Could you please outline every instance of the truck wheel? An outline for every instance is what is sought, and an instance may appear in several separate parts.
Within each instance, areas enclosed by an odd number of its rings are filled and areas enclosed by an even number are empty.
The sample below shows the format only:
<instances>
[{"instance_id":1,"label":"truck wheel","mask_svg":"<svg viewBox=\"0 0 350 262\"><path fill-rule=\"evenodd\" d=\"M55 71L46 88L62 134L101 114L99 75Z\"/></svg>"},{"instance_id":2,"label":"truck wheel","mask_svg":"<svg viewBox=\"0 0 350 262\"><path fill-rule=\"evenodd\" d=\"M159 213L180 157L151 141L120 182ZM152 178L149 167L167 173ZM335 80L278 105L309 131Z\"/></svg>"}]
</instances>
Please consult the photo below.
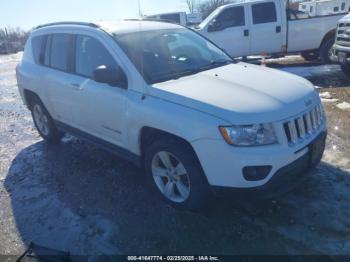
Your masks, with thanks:
<instances>
[{"instance_id":1,"label":"truck wheel","mask_svg":"<svg viewBox=\"0 0 350 262\"><path fill-rule=\"evenodd\" d=\"M318 60L319 55L317 51L305 51L301 53L301 56L305 59L303 60L309 61L313 61Z\"/></svg>"},{"instance_id":2,"label":"truck wheel","mask_svg":"<svg viewBox=\"0 0 350 262\"><path fill-rule=\"evenodd\" d=\"M326 39L322 44L320 48L320 58L322 63L324 64L328 64L332 63L332 62L330 58L331 54L331 50L335 42L335 40L333 37L329 37L331 38Z\"/></svg>"},{"instance_id":3,"label":"truck wheel","mask_svg":"<svg viewBox=\"0 0 350 262\"><path fill-rule=\"evenodd\" d=\"M58 130L55 125L53 120L44 106L40 100L40 99L35 96L33 96L30 102L31 106L31 110L32 116L35 126L39 133L47 142L52 143L58 143L61 139L63 137L63 133Z\"/></svg>"},{"instance_id":4,"label":"truck wheel","mask_svg":"<svg viewBox=\"0 0 350 262\"><path fill-rule=\"evenodd\" d=\"M341 68L344 74L346 74L349 78L350 76L350 64L345 64L347 65L341 65Z\"/></svg>"},{"instance_id":5,"label":"truck wheel","mask_svg":"<svg viewBox=\"0 0 350 262\"><path fill-rule=\"evenodd\" d=\"M206 203L210 196L210 189L204 173L192 149L181 140L169 137L165 137L153 143L146 149L145 156L145 168L148 182L162 199L176 208L194 210L198 210Z\"/></svg>"}]
</instances>

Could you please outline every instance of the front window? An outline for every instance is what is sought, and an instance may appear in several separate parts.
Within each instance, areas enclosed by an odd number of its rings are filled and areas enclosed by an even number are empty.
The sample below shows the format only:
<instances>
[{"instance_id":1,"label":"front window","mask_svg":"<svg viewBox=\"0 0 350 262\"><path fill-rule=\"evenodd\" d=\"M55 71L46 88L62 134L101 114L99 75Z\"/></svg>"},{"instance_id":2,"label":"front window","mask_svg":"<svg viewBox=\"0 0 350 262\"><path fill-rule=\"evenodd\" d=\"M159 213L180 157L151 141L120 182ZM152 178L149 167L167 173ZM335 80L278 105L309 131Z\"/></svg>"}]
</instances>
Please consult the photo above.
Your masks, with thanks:
<instances>
[{"instance_id":1,"label":"front window","mask_svg":"<svg viewBox=\"0 0 350 262\"><path fill-rule=\"evenodd\" d=\"M196 33L184 28L179 29L157 30L114 35L115 39L142 75L148 84L153 84L179 78L186 75L194 74L199 72L228 64L234 61L220 49L210 42Z\"/></svg>"}]
</instances>

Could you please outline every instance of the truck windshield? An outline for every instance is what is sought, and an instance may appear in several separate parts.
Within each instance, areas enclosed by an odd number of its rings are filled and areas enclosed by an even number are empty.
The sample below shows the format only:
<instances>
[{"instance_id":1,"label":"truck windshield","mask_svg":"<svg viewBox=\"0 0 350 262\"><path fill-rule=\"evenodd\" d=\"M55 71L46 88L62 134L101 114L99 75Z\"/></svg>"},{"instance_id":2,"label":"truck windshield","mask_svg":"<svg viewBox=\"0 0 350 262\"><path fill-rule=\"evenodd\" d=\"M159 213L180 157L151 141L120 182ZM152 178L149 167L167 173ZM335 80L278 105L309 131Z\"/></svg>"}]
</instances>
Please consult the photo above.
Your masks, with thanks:
<instances>
[{"instance_id":1,"label":"truck windshield","mask_svg":"<svg viewBox=\"0 0 350 262\"><path fill-rule=\"evenodd\" d=\"M199 72L228 64L234 61L220 49L196 33L184 28L179 29L157 30L120 34L114 36L115 39L142 75L148 84L152 84L180 78L187 75L191 75Z\"/></svg>"}]
</instances>

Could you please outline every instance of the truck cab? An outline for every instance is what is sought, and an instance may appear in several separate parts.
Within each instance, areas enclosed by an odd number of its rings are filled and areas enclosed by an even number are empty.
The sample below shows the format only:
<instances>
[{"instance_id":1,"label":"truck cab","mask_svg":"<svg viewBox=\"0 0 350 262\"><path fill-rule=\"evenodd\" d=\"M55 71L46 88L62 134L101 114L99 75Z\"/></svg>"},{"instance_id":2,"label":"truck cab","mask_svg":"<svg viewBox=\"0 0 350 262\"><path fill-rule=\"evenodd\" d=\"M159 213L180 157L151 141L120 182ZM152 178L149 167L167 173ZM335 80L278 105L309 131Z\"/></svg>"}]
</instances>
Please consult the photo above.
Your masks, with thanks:
<instances>
[{"instance_id":1,"label":"truck cab","mask_svg":"<svg viewBox=\"0 0 350 262\"><path fill-rule=\"evenodd\" d=\"M286 22L285 12L278 12L283 7L283 3L278 0L267 1L244 2L227 5L217 8L199 27L199 32L226 50L232 57L243 56L247 56L253 54L259 54L263 51L269 53L282 53L285 48L284 44L286 41Z\"/></svg>"}]
</instances>

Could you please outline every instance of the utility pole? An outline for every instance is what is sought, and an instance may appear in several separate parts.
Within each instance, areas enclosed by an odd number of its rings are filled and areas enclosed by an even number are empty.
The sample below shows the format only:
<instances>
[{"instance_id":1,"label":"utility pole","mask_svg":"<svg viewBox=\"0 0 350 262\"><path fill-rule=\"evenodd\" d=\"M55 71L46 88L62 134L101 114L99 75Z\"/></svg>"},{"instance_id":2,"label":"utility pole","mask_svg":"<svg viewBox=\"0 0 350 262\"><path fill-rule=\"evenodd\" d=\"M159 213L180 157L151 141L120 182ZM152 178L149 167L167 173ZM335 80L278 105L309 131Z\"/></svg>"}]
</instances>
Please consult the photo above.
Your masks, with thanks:
<instances>
[{"instance_id":1,"label":"utility pole","mask_svg":"<svg viewBox=\"0 0 350 262\"><path fill-rule=\"evenodd\" d=\"M6 27L5 26L4 32L5 30L5 38L4 42L5 46L5 52L8 53L9 53L9 46L8 31Z\"/></svg>"},{"instance_id":2,"label":"utility pole","mask_svg":"<svg viewBox=\"0 0 350 262\"><path fill-rule=\"evenodd\" d=\"M143 16L141 5L141 0L138 0L138 9L139 17L142 18Z\"/></svg>"}]
</instances>

